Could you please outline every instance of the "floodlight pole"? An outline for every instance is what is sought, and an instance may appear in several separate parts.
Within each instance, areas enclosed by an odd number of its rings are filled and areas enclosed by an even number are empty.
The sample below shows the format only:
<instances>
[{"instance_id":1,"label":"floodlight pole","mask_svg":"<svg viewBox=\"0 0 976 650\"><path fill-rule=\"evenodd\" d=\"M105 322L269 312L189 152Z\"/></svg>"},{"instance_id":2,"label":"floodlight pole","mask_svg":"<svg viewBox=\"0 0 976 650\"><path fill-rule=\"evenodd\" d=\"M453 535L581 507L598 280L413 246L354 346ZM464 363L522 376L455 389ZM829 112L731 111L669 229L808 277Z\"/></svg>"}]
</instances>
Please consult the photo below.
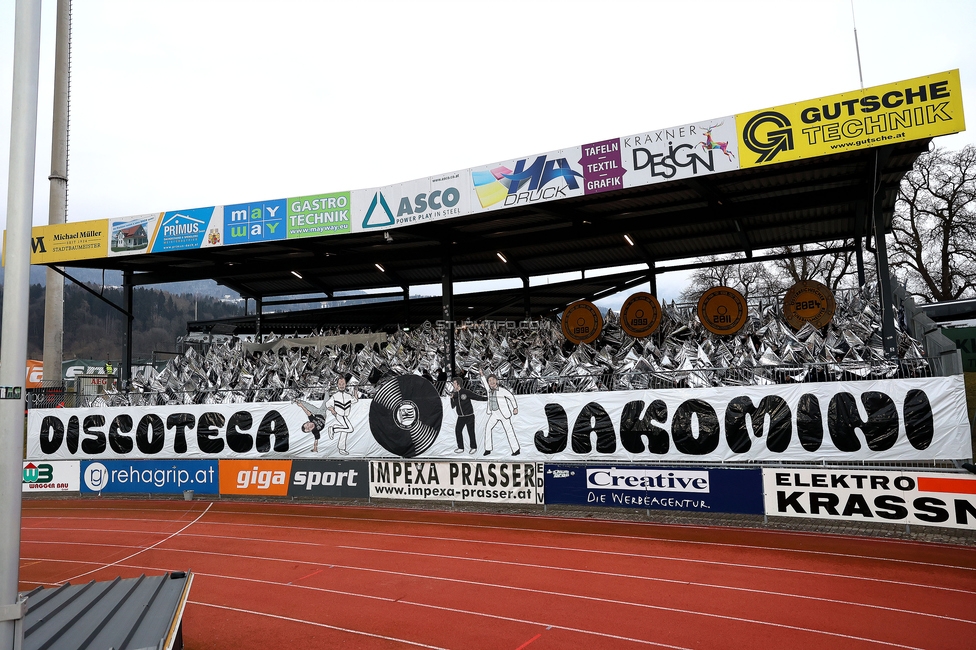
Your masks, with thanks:
<instances>
[{"instance_id":1,"label":"floodlight pole","mask_svg":"<svg viewBox=\"0 0 976 650\"><path fill-rule=\"evenodd\" d=\"M10 150L8 184L5 278L0 355L0 412L0 523L0 608L16 607L18 595L23 468L24 398L29 296L29 280L36 138L41 14L41 0L17 0L15 7L14 47ZM1 620L0 625L0 650L11 650L21 642L15 638L15 620Z\"/></svg>"},{"instance_id":2,"label":"floodlight pole","mask_svg":"<svg viewBox=\"0 0 976 650\"><path fill-rule=\"evenodd\" d=\"M48 224L53 225L66 223L67 197L68 131L68 97L70 14L71 0L57 0L57 13L52 140ZM46 273L43 358L43 379L48 385L62 381L64 289L64 277L49 267Z\"/></svg>"}]
</instances>

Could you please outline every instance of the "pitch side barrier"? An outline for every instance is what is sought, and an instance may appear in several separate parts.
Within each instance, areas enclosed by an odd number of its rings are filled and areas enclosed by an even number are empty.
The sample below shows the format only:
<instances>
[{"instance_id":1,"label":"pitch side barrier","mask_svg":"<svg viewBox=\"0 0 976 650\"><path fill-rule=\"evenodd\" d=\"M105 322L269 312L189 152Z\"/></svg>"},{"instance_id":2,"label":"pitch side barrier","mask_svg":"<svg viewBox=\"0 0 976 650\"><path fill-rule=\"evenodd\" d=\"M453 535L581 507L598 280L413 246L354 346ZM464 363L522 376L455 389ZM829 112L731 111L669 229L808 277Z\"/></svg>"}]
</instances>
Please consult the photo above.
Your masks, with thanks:
<instances>
[{"instance_id":1,"label":"pitch side barrier","mask_svg":"<svg viewBox=\"0 0 976 650\"><path fill-rule=\"evenodd\" d=\"M546 463L457 459L452 461L376 458L357 460L252 459L248 460L112 460L54 461L50 463L25 462L24 493L54 492L79 494L195 495L210 499L226 496L328 500L360 499L461 504L472 503L520 506L561 505L605 508L748 515L842 522L931 526L976 532L976 476L950 471L940 472L906 468L884 469L868 466L831 467L692 465L621 463Z\"/></svg>"}]
</instances>

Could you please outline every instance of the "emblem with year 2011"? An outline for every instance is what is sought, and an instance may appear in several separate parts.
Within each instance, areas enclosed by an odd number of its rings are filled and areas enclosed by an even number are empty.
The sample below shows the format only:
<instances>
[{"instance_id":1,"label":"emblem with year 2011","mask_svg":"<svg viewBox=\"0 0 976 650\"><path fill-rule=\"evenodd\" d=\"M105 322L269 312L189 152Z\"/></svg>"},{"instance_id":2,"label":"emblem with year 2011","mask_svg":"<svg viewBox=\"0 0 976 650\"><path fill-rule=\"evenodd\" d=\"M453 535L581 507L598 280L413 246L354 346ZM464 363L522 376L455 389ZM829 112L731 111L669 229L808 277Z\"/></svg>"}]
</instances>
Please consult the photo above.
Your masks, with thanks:
<instances>
[{"instance_id":1,"label":"emblem with year 2011","mask_svg":"<svg viewBox=\"0 0 976 650\"><path fill-rule=\"evenodd\" d=\"M591 343L598 337L602 330L603 324L602 316L598 308L589 301L582 300L569 305L562 314L561 327L563 333L567 340L578 345L582 343Z\"/></svg>"},{"instance_id":2,"label":"emblem with year 2011","mask_svg":"<svg viewBox=\"0 0 976 650\"><path fill-rule=\"evenodd\" d=\"M698 301L698 314L701 324L712 333L719 335L731 335L736 333L744 326L747 319L748 309L744 298L737 290L724 286L717 286L705 292Z\"/></svg>"},{"instance_id":3,"label":"emblem with year 2011","mask_svg":"<svg viewBox=\"0 0 976 650\"><path fill-rule=\"evenodd\" d=\"M662 316L659 303L654 295L644 292L639 292L630 296L623 304L620 315L620 324L625 333L636 338L644 338L656 331L660 324Z\"/></svg>"},{"instance_id":4,"label":"emblem with year 2011","mask_svg":"<svg viewBox=\"0 0 976 650\"><path fill-rule=\"evenodd\" d=\"M836 302L833 294L828 287L819 282L811 280L803 280L796 283L789 289L784 297L783 308L784 318L790 326L797 330L801 328L808 322L818 329L825 327L832 320L836 307Z\"/></svg>"}]
</instances>

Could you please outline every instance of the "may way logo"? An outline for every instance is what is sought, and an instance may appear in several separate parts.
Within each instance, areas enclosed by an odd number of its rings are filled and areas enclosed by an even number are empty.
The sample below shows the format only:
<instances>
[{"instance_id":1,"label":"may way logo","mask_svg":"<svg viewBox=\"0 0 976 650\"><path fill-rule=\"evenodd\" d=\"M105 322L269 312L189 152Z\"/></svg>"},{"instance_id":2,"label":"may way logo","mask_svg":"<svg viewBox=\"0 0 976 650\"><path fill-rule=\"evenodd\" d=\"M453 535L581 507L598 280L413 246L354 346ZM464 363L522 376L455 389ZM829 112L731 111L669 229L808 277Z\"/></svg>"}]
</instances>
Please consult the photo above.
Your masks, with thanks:
<instances>
[{"instance_id":1,"label":"may way logo","mask_svg":"<svg viewBox=\"0 0 976 650\"><path fill-rule=\"evenodd\" d=\"M505 206L549 200L566 197L565 189L576 190L580 188L576 178L583 178L582 174L572 169L566 158L555 158L550 160L547 155L539 155L530 166L526 167L527 159L517 160L514 171L501 165L488 171L475 171L471 173L473 184L483 209L504 201ZM564 185L548 187L550 183L559 180L564 181Z\"/></svg>"}]
</instances>

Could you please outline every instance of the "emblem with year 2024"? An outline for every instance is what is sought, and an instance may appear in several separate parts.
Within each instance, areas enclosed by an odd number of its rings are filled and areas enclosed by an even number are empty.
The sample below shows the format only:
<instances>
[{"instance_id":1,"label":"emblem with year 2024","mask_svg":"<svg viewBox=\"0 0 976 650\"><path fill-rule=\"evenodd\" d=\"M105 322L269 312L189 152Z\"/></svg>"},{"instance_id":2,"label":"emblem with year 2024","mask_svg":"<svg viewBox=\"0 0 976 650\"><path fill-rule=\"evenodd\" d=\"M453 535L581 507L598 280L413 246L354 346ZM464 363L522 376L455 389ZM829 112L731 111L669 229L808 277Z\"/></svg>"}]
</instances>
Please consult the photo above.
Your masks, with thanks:
<instances>
[{"instance_id":1,"label":"emblem with year 2024","mask_svg":"<svg viewBox=\"0 0 976 650\"><path fill-rule=\"evenodd\" d=\"M592 303L588 301L577 301L566 308L562 315L561 324L562 331L567 340L575 344L590 343L596 339L602 330L603 322L599 309Z\"/></svg>"},{"instance_id":2,"label":"emblem with year 2024","mask_svg":"<svg viewBox=\"0 0 976 650\"><path fill-rule=\"evenodd\" d=\"M698 304L698 314L701 324L712 333L720 335L729 335L734 334L742 328L747 320L748 310L744 297L737 290L723 286L718 286L708 290L700 298Z\"/></svg>"},{"instance_id":3,"label":"emblem with year 2024","mask_svg":"<svg viewBox=\"0 0 976 650\"><path fill-rule=\"evenodd\" d=\"M620 315L620 324L625 333L636 338L644 338L656 331L660 324L662 316L659 303L654 295L644 292L639 292L630 296L623 304Z\"/></svg>"},{"instance_id":4,"label":"emblem with year 2024","mask_svg":"<svg viewBox=\"0 0 976 650\"><path fill-rule=\"evenodd\" d=\"M836 302L833 294L828 287L819 282L811 280L803 280L794 284L787 292L784 298L783 307L784 318L791 327L798 330L808 322L818 329L825 327L832 320L836 307Z\"/></svg>"}]
</instances>

